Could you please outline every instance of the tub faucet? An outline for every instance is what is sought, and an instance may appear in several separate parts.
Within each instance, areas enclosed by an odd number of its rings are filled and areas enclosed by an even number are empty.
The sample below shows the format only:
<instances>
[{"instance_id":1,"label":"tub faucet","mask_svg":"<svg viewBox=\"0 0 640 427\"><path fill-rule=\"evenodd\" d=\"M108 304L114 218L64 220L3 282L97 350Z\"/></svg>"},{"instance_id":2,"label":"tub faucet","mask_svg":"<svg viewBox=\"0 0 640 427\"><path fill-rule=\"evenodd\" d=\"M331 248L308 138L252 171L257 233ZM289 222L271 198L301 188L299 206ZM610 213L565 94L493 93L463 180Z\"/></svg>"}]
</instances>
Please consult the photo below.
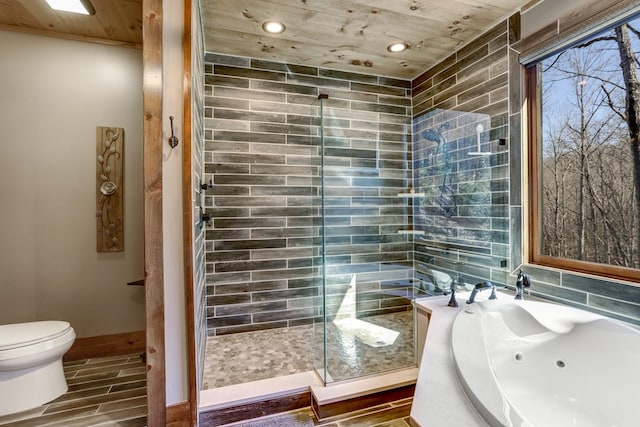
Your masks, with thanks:
<instances>
[{"instance_id":1,"label":"tub faucet","mask_svg":"<svg viewBox=\"0 0 640 427\"><path fill-rule=\"evenodd\" d=\"M468 304L474 303L475 299L477 293L486 289L491 289L491 294L489 298L491 300L497 299L495 292L495 286L489 281L485 281L479 283L475 285L469 298L466 302Z\"/></svg>"},{"instance_id":2,"label":"tub faucet","mask_svg":"<svg viewBox=\"0 0 640 427\"><path fill-rule=\"evenodd\" d=\"M516 293L515 300L524 300L524 289L530 288L530 280L528 275L524 273L522 269L519 269L516 284Z\"/></svg>"}]
</instances>

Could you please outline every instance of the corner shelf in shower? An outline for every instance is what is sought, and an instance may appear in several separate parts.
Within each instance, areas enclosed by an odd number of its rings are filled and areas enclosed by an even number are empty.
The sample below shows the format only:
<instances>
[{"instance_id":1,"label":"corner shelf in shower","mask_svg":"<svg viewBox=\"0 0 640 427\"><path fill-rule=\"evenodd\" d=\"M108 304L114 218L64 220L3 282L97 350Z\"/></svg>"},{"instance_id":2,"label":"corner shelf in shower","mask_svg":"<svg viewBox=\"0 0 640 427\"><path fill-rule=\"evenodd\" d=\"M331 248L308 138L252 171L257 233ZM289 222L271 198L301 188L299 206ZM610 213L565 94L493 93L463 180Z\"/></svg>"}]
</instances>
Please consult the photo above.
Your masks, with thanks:
<instances>
[{"instance_id":1,"label":"corner shelf in shower","mask_svg":"<svg viewBox=\"0 0 640 427\"><path fill-rule=\"evenodd\" d=\"M422 230L403 229L397 231L398 234L403 234L422 235L426 233Z\"/></svg>"},{"instance_id":2,"label":"corner shelf in shower","mask_svg":"<svg viewBox=\"0 0 640 427\"><path fill-rule=\"evenodd\" d=\"M409 189L405 191L398 193L396 197L407 199L409 200L409 206L413 205L413 199L418 197L422 197L426 194L423 192L415 192L413 188L409 187ZM412 228L404 229L397 230L397 234L410 235L422 235L426 233L422 230L415 230ZM409 219L409 228L413 221L411 217Z\"/></svg>"},{"instance_id":3,"label":"corner shelf in shower","mask_svg":"<svg viewBox=\"0 0 640 427\"><path fill-rule=\"evenodd\" d=\"M399 193L398 192L397 197L404 198L410 198L423 197L425 193L421 192L402 192L404 193Z\"/></svg>"}]
</instances>

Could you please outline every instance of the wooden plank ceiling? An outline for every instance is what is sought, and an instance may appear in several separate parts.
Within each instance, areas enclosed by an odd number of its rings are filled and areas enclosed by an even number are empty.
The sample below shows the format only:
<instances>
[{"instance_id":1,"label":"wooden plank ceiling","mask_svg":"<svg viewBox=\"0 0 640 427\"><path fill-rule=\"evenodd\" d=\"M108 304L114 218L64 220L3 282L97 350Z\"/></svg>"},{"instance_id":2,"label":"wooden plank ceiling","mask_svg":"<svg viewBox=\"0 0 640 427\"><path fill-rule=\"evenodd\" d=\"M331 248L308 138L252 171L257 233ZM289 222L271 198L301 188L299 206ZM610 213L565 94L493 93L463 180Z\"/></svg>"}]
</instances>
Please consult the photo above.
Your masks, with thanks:
<instances>
[{"instance_id":1,"label":"wooden plank ceiling","mask_svg":"<svg viewBox=\"0 0 640 427\"><path fill-rule=\"evenodd\" d=\"M49 36L141 48L142 44L142 0L90 0L96 11L95 15L89 16L66 12L54 11L42 0L0 0L0 30L25 32Z\"/></svg>"},{"instance_id":2,"label":"wooden plank ceiling","mask_svg":"<svg viewBox=\"0 0 640 427\"><path fill-rule=\"evenodd\" d=\"M207 51L342 70L374 74L406 79L412 79L531 1L519 0L201 0L203 19L205 30L205 46ZM262 30L262 23L268 20L278 20L286 24L286 31L278 35L269 35ZM404 41L411 47L403 53L390 53L385 49L390 43Z\"/></svg>"},{"instance_id":3,"label":"wooden plank ceiling","mask_svg":"<svg viewBox=\"0 0 640 427\"><path fill-rule=\"evenodd\" d=\"M242 56L408 79L415 77L526 4L530 5L540 0L201 0L206 51ZM0 30L18 31L140 48L142 44L142 0L91 0L96 12L93 17L54 11L42 0L0 0ZM272 19L281 20L288 28L283 34L269 35L262 30L262 22ZM406 52L391 54L385 49L391 42L404 41L411 46Z\"/></svg>"}]
</instances>

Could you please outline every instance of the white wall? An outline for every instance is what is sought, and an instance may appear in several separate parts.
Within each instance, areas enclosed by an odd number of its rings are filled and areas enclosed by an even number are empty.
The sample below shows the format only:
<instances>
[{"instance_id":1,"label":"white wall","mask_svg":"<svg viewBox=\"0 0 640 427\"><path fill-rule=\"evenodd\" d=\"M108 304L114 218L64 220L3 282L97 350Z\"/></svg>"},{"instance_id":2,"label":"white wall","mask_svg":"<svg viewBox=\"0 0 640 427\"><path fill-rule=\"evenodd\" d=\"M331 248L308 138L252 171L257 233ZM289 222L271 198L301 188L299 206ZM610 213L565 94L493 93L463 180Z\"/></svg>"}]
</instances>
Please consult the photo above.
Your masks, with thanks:
<instances>
[{"instance_id":1,"label":"white wall","mask_svg":"<svg viewBox=\"0 0 640 427\"><path fill-rule=\"evenodd\" d=\"M144 330L144 289L126 283L143 278L142 153L142 52L138 50L0 31L0 56L2 60L0 86L0 324L45 319L57 319L70 321L80 337ZM95 144L97 125L125 128L125 201L125 251L117 253L96 253Z\"/></svg>"},{"instance_id":2,"label":"white wall","mask_svg":"<svg viewBox=\"0 0 640 427\"><path fill-rule=\"evenodd\" d=\"M182 177L183 117L183 29L184 10L183 3L170 0L163 0L163 123L164 137L163 142L163 246L165 331L166 403L170 405L188 400L187 384L186 309L184 283ZM167 142L171 132L169 116L174 116L174 131L179 139L179 145L172 150Z\"/></svg>"}]
</instances>

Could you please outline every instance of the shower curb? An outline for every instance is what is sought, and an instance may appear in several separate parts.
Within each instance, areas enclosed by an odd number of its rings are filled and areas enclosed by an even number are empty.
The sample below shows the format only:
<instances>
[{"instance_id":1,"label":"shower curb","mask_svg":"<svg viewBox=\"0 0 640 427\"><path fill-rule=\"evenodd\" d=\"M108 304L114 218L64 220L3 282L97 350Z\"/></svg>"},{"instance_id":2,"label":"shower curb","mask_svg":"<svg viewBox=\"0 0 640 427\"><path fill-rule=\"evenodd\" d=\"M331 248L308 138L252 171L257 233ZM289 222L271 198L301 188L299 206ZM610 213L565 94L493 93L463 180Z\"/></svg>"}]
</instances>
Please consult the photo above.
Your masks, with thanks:
<instances>
[{"instance_id":1,"label":"shower curb","mask_svg":"<svg viewBox=\"0 0 640 427\"><path fill-rule=\"evenodd\" d=\"M311 406L317 418L321 420L332 417L337 416L375 406L381 405L388 402L401 400L407 398L413 397L415 390L415 383L413 384L405 385L356 397L346 399L323 404L318 402L312 392L311 395Z\"/></svg>"}]
</instances>

